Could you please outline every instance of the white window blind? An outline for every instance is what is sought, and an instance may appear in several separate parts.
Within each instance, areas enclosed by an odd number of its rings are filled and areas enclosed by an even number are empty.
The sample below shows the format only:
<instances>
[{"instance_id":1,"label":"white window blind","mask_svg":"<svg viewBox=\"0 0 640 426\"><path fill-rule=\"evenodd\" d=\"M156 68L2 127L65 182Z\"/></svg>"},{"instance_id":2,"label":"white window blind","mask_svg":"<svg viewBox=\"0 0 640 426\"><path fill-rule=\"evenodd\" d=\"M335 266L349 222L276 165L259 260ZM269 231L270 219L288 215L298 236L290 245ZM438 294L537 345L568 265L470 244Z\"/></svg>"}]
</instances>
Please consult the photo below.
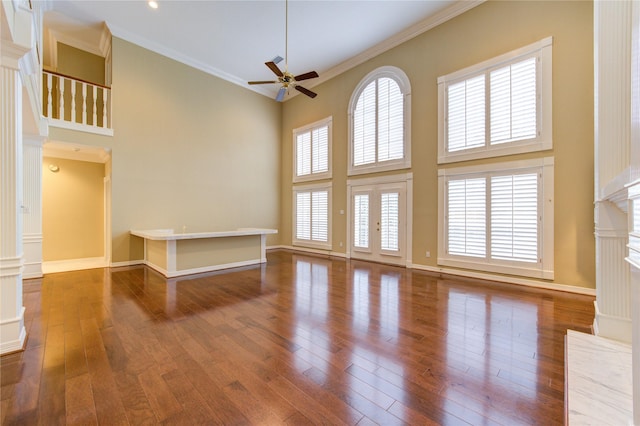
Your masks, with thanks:
<instances>
[{"instance_id":1,"label":"white window blind","mask_svg":"<svg viewBox=\"0 0 640 426\"><path fill-rule=\"evenodd\" d=\"M293 131L294 135L294 182L306 180L321 179L326 179L331 177L330 157L331 153L330 147L331 141L331 117Z\"/></svg>"},{"instance_id":2,"label":"white window blind","mask_svg":"<svg viewBox=\"0 0 640 426\"><path fill-rule=\"evenodd\" d=\"M485 76L481 75L455 84L450 85L448 89L448 115L447 120L448 140L448 151L451 152L485 146Z\"/></svg>"},{"instance_id":3,"label":"white window blind","mask_svg":"<svg viewBox=\"0 0 640 426\"><path fill-rule=\"evenodd\" d=\"M525 60L498 69L490 73L490 115L491 119L490 144L497 144L526 139L535 138L537 133L537 97L536 74L536 57L532 57Z\"/></svg>"},{"instance_id":4,"label":"white window blind","mask_svg":"<svg viewBox=\"0 0 640 426\"><path fill-rule=\"evenodd\" d=\"M478 257L486 257L486 178L473 178L471 179L463 179L449 180L447 187L447 196L448 254Z\"/></svg>"},{"instance_id":5,"label":"white window blind","mask_svg":"<svg viewBox=\"0 0 640 426\"><path fill-rule=\"evenodd\" d=\"M307 175L311 173L311 132L305 132L297 135L296 139L297 147L296 145L297 168L297 175L302 176Z\"/></svg>"},{"instance_id":6,"label":"white window blind","mask_svg":"<svg viewBox=\"0 0 640 426\"><path fill-rule=\"evenodd\" d=\"M328 164L329 160L328 155L328 126L322 126L322 127L315 129L311 132L312 136L312 173L319 173L328 171Z\"/></svg>"},{"instance_id":7,"label":"white window blind","mask_svg":"<svg viewBox=\"0 0 640 426\"><path fill-rule=\"evenodd\" d=\"M361 248L369 248L369 194L356 194L354 197L354 246Z\"/></svg>"},{"instance_id":8,"label":"white window blind","mask_svg":"<svg viewBox=\"0 0 640 426\"><path fill-rule=\"evenodd\" d=\"M350 106L351 128L351 156L350 171L354 172L355 168L370 170L377 168L385 168L389 170L402 167L405 160L408 166L409 160L405 145L408 140L404 130L407 125L405 98L408 81L401 71L397 70L397 78L389 77L396 74L396 69L382 72L378 75L374 72L372 76L365 79L361 90L356 88L357 98L353 98Z\"/></svg>"},{"instance_id":9,"label":"white window blind","mask_svg":"<svg viewBox=\"0 0 640 426\"><path fill-rule=\"evenodd\" d=\"M447 190L446 197L447 254L451 255L484 258L488 261L507 261L537 263L540 261L539 250L540 221L541 215L540 211L541 197L539 189L539 173L534 172L514 174L503 174L496 173L482 173L483 176L473 177L449 178L446 183Z\"/></svg>"},{"instance_id":10,"label":"white window blind","mask_svg":"<svg viewBox=\"0 0 640 426\"><path fill-rule=\"evenodd\" d=\"M398 251L399 247L399 194L397 193L381 193L381 220L380 224L381 238L381 250Z\"/></svg>"},{"instance_id":11,"label":"white window blind","mask_svg":"<svg viewBox=\"0 0 640 426\"><path fill-rule=\"evenodd\" d=\"M403 96L397 83L393 80L389 78L380 78L378 81L378 161L386 161L396 159L401 159L403 156L403 123L404 119L403 112Z\"/></svg>"},{"instance_id":12,"label":"white window blind","mask_svg":"<svg viewBox=\"0 0 640 426\"><path fill-rule=\"evenodd\" d=\"M329 215L330 209L330 190L328 186L313 185L312 189L310 184L307 188L294 188L295 216L294 222L295 226L294 232L295 238L294 243L324 248L330 246L330 219Z\"/></svg>"},{"instance_id":13,"label":"white window blind","mask_svg":"<svg viewBox=\"0 0 640 426\"><path fill-rule=\"evenodd\" d=\"M311 240L311 192L298 192L296 195L296 238L300 240Z\"/></svg>"},{"instance_id":14,"label":"white window blind","mask_svg":"<svg viewBox=\"0 0 640 426\"><path fill-rule=\"evenodd\" d=\"M527 46L438 78L439 102L438 163L456 162L546 150L552 147L552 39L548 38Z\"/></svg>"},{"instance_id":15,"label":"white window blind","mask_svg":"<svg viewBox=\"0 0 640 426\"><path fill-rule=\"evenodd\" d=\"M359 97L356 108L354 112L353 147L353 157L354 165L360 165L372 163L376 161L376 82L374 81L367 86Z\"/></svg>"},{"instance_id":16,"label":"white window blind","mask_svg":"<svg viewBox=\"0 0 640 426\"><path fill-rule=\"evenodd\" d=\"M538 262L538 226L539 222L538 203L538 175L534 173L520 175L504 176L491 176L491 256L495 259L511 260L527 262Z\"/></svg>"},{"instance_id":17,"label":"white window blind","mask_svg":"<svg viewBox=\"0 0 640 426\"><path fill-rule=\"evenodd\" d=\"M318 191L316 192L312 192L312 201L311 236L313 241L328 242L328 195L327 191Z\"/></svg>"}]
</instances>

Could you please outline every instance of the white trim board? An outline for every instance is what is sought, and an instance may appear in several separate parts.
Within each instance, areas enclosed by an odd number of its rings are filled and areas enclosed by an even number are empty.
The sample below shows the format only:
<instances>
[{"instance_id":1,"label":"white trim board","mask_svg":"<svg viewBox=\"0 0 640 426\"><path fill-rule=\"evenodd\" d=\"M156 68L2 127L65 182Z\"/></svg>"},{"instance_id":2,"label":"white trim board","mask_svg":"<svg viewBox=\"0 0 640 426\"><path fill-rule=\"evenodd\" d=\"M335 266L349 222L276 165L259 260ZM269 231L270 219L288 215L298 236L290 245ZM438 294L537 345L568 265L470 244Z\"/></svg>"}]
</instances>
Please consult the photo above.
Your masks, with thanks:
<instances>
[{"instance_id":1,"label":"white trim board","mask_svg":"<svg viewBox=\"0 0 640 426\"><path fill-rule=\"evenodd\" d=\"M248 266L254 266L263 264L262 260L258 258L249 260L208 266L174 271L170 272L163 268L148 261L144 261L143 264L152 269L158 272L167 278L173 278L203 273Z\"/></svg>"},{"instance_id":2,"label":"white trim board","mask_svg":"<svg viewBox=\"0 0 640 426\"><path fill-rule=\"evenodd\" d=\"M529 279L488 273L429 266L425 265L414 264L407 262L407 269L443 274L459 277L477 279L524 286L535 288L545 289L592 296L596 296L596 289L576 286L561 283L545 282ZM303 252L307 254L315 254L350 259L347 254L329 251L306 249L285 245L269 246L267 251L284 250L298 252Z\"/></svg>"},{"instance_id":3,"label":"white trim board","mask_svg":"<svg viewBox=\"0 0 640 426\"><path fill-rule=\"evenodd\" d=\"M46 261L42 263L42 270L43 274L47 274L72 271L81 270L101 268L110 267L105 257L95 257L93 258L87 258L52 261Z\"/></svg>"},{"instance_id":4,"label":"white trim board","mask_svg":"<svg viewBox=\"0 0 640 426\"><path fill-rule=\"evenodd\" d=\"M312 88L325 82L423 33L466 12L471 9L485 2L485 0L469 0L465 1L459 1L435 15L416 24L380 43L322 73L322 76L309 83L307 87ZM113 36L134 44L204 72L268 97L272 99L273 93L263 86L257 85L248 85L246 81L188 56L180 52L139 36L116 25L107 21L106 26ZM298 95L297 91L292 91L285 101Z\"/></svg>"}]
</instances>

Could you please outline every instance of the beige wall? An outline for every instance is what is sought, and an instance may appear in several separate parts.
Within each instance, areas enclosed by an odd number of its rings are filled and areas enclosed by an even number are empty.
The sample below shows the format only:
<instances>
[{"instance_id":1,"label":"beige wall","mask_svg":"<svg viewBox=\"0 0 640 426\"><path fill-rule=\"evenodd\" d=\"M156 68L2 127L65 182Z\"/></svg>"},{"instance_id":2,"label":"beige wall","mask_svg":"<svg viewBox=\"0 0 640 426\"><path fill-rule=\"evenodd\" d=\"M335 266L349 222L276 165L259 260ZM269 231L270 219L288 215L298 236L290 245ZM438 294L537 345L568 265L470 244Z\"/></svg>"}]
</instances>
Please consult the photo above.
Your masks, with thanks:
<instances>
[{"instance_id":1,"label":"beige wall","mask_svg":"<svg viewBox=\"0 0 640 426\"><path fill-rule=\"evenodd\" d=\"M437 114L437 78L441 76L553 35L553 151L516 156L520 159L553 155L555 159L555 283L595 288L595 256L593 229L593 4L589 2L523 2L490 2L483 4L315 88L319 95L313 100L300 95L284 104L282 135L282 175L281 238L283 244L291 244L292 212L291 182L292 178L292 129L296 128L329 116L333 116L333 251L345 252L346 248L337 246L341 240L346 243L347 216L338 214L340 209L346 210L346 176L348 156L347 135L348 131L347 112L349 99L356 86L370 71L385 65L397 66L406 73L411 83L412 113L412 169L414 180L413 205L413 263L436 267L437 239ZM425 251L432 252L432 258L425 258Z\"/></svg>"},{"instance_id":2,"label":"beige wall","mask_svg":"<svg viewBox=\"0 0 640 426\"><path fill-rule=\"evenodd\" d=\"M280 180L281 105L273 100L114 37L113 42L113 137L105 137L54 128L50 130L50 139L112 148L111 168L112 198L112 261L116 263L143 259L143 243L141 239L128 236L131 229L171 228L181 231L184 225L188 231L212 231L251 227L279 228ZM267 244L278 244L279 235L271 235Z\"/></svg>"},{"instance_id":3,"label":"beige wall","mask_svg":"<svg viewBox=\"0 0 640 426\"><path fill-rule=\"evenodd\" d=\"M57 43L57 72L62 74L80 79L88 82L105 85L105 58L67 45L62 43Z\"/></svg>"},{"instance_id":4,"label":"beige wall","mask_svg":"<svg viewBox=\"0 0 640 426\"><path fill-rule=\"evenodd\" d=\"M268 244L291 244L291 219L292 129L333 116L333 251L344 252L338 242L346 242L347 217L337 212L346 208L347 132L347 106L354 88L368 72L386 64L400 67L409 77L412 89L413 233L413 263L435 267L437 247L437 77L553 35L553 95L554 147L550 152L523 155L516 158L555 156L555 283L594 288L595 276L593 229L593 25L592 2L497 2L489 1L313 89L320 94L314 101L300 95L282 104L116 38L113 43L114 138L105 137L51 128L52 139L112 148L112 259L115 263L142 259L142 241L128 236L129 229L187 227L188 231L230 229L249 226L278 228L280 233L269 237ZM425 250L433 253L431 258L424 258Z\"/></svg>"},{"instance_id":5,"label":"beige wall","mask_svg":"<svg viewBox=\"0 0 640 426\"><path fill-rule=\"evenodd\" d=\"M42 206L43 224L43 262L100 257L104 257L104 183L105 169L104 164L47 157L43 157L43 202ZM52 163L60 168L57 173L52 172L49 167Z\"/></svg>"}]
</instances>

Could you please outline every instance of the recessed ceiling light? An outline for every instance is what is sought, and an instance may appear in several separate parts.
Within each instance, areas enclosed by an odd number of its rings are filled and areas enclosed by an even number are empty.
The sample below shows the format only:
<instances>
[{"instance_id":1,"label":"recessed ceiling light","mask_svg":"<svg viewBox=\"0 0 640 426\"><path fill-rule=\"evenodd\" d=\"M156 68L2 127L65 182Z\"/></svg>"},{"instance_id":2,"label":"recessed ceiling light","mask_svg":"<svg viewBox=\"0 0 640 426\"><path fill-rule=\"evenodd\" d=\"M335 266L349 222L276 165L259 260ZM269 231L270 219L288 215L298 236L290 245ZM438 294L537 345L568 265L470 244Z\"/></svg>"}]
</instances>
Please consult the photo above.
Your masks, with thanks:
<instances>
[{"instance_id":1,"label":"recessed ceiling light","mask_svg":"<svg viewBox=\"0 0 640 426\"><path fill-rule=\"evenodd\" d=\"M148 5L153 9L157 9L158 7L158 3L156 1L150 0L149 2L148 0Z\"/></svg>"}]
</instances>

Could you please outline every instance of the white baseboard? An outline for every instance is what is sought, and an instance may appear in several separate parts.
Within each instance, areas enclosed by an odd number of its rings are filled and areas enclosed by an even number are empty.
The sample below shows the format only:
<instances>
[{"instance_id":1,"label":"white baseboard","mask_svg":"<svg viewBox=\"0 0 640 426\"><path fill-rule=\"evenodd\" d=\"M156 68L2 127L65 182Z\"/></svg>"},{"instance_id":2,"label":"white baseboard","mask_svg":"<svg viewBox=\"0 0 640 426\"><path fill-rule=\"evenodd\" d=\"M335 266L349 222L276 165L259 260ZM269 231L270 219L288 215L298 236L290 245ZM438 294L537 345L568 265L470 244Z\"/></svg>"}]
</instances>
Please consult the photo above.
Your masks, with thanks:
<instances>
[{"instance_id":1,"label":"white baseboard","mask_svg":"<svg viewBox=\"0 0 640 426\"><path fill-rule=\"evenodd\" d=\"M134 260L132 261L111 262L109 266L113 268L124 267L134 266L145 265L145 262L142 260Z\"/></svg>"},{"instance_id":2,"label":"white baseboard","mask_svg":"<svg viewBox=\"0 0 640 426\"><path fill-rule=\"evenodd\" d=\"M104 257L97 257L93 258L74 259L55 261L47 261L42 263L42 272L46 274L91 269L108 267L109 265L107 261Z\"/></svg>"},{"instance_id":3,"label":"white baseboard","mask_svg":"<svg viewBox=\"0 0 640 426\"><path fill-rule=\"evenodd\" d=\"M531 279L492 274L488 273L429 266L412 263L411 260L406 260L406 268L413 269L442 274L500 282L538 288L595 296L597 290L590 288L581 287L558 283L544 282ZM327 255L344 258L348 258L347 253L342 253L304 248L296 246L279 245L267 247L267 250L276 250L280 249L316 254Z\"/></svg>"},{"instance_id":4,"label":"white baseboard","mask_svg":"<svg viewBox=\"0 0 640 426\"><path fill-rule=\"evenodd\" d=\"M42 264L41 262L31 262L29 263L25 262L23 266L24 266L22 277L24 279L34 279L43 277Z\"/></svg>"},{"instance_id":5,"label":"white baseboard","mask_svg":"<svg viewBox=\"0 0 640 426\"><path fill-rule=\"evenodd\" d=\"M347 259L347 254L345 253L338 252L327 250L309 248L298 246L276 245L278 246L271 246L267 247L267 251L278 250L285 250L301 252L328 256L344 258Z\"/></svg>"},{"instance_id":6,"label":"white baseboard","mask_svg":"<svg viewBox=\"0 0 640 426\"><path fill-rule=\"evenodd\" d=\"M254 259L250 260L229 263L216 265L211 265L203 267L174 271L169 271L147 261L144 262L144 264L160 273L167 278L173 278L183 276L217 271L227 269L249 266L262 264L263 263L261 259Z\"/></svg>"},{"instance_id":7,"label":"white baseboard","mask_svg":"<svg viewBox=\"0 0 640 426\"><path fill-rule=\"evenodd\" d=\"M560 283L545 282L524 278L500 275L496 275L489 273L438 267L433 267L424 265L412 264L411 268L424 271L464 277L520 285L537 288L561 291L592 296L596 296L596 290L594 289L569 285Z\"/></svg>"},{"instance_id":8,"label":"white baseboard","mask_svg":"<svg viewBox=\"0 0 640 426\"><path fill-rule=\"evenodd\" d=\"M593 324L594 334L598 336L631 344L632 338L632 322L630 318L617 317L605 314L600 311L597 301L594 301L595 311L594 323Z\"/></svg>"}]
</instances>

